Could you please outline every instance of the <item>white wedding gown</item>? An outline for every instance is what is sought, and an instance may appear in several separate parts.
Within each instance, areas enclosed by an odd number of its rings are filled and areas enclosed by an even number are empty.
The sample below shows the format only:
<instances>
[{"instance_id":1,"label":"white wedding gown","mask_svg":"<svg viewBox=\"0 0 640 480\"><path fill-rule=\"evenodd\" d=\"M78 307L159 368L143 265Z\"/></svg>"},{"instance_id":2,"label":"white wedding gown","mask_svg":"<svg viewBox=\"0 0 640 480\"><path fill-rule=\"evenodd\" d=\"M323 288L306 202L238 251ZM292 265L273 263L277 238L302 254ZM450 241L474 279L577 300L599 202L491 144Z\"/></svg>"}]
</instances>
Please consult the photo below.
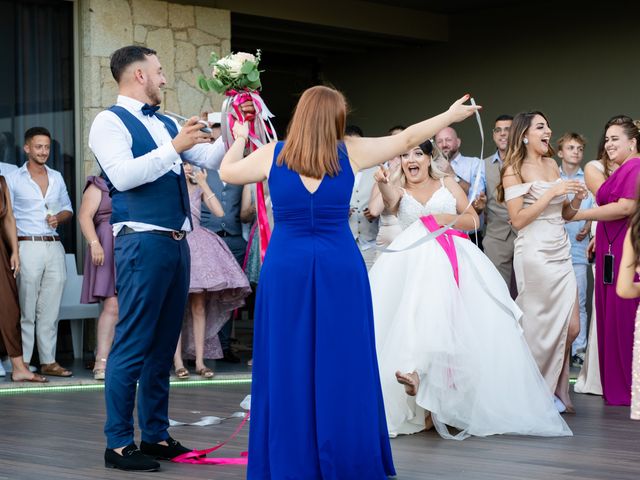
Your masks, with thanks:
<instances>
[{"instance_id":1,"label":"white wedding gown","mask_svg":"<svg viewBox=\"0 0 640 480\"><path fill-rule=\"evenodd\" d=\"M370 271L378 359L388 427L391 436L415 433L425 429L425 413L430 411L436 429L442 437L461 440L470 435L515 434L545 436L565 436L573 434L554 406L553 396L540 373L524 339L519 323L522 313L512 299L502 277L487 257L469 240L453 236L459 268L459 288L456 283L449 257L435 239L401 253L383 253ZM441 213L456 214L456 200L443 184L424 206L406 192L401 199L398 216L403 231L388 248L398 251L408 247L429 233L419 217ZM408 396L395 377L395 372L417 372L421 379L416 397ZM451 434L447 425L460 431Z\"/></svg>"}]
</instances>

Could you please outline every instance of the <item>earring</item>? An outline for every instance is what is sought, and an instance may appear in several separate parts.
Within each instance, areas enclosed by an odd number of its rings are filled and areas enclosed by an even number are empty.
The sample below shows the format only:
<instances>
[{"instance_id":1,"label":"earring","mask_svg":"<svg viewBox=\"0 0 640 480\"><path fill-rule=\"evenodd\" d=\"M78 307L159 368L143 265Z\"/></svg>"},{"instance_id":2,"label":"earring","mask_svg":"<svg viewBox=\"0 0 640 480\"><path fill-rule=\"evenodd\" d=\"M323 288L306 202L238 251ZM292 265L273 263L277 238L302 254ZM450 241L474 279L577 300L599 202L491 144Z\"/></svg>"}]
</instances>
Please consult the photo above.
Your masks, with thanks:
<instances>
[{"instance_id":1,"label":"earring","mask_svg":"<svg viewBox=\"0 0 640 480\"><path fill-rule=\"evenodd\" d=\"M523 142L526 146L529 142L528 140L525 136L525 138L523 138Z\"/></svg>"}]
</instances>

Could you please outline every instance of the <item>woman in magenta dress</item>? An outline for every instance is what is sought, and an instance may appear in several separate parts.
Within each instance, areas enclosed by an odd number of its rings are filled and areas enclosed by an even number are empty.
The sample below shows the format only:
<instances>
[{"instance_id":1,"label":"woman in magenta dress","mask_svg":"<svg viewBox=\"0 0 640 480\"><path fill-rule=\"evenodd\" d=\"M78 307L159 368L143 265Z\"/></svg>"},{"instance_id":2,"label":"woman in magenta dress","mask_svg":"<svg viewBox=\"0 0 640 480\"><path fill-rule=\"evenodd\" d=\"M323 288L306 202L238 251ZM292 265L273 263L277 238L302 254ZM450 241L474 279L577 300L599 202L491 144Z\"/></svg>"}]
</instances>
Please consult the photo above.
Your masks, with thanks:
<instances>
[{"instance_id":1,"label":"woman in magenta dress","mask_svg":"<svg viewBox=\"0 0 640 480\"><path fill-rule=\"evenodd\" d=\"M185 162L184 169L187 177L193 229L187 236L191 258L189 299L185 313L181 338L178 343L174 359L175 372L178 379L187 379L190 375L183 362L183 352L187 358L195 359L195 372L203 379L212 379L215 373L203 363L205 359L218 359L224 357L218 336L219 331L229 318L231 312L244 304L244 298L252 292L248 280L224 241L218 235L199 225L202 200L214 215L223 217L224 213L222 206L208 185L206 170L197 169Z\"/></svg>"},{"instance_id":2,"label":"woman in magenta dress","mask_svg":"<svg viewBox=\"0 0 640 480\"><path fill-rule=\"evenodd\" d=\"M118 320L118 305L115 287L115 268L113 252L113 233L110 221L112 209L109 191L104 179L100 176L88 176L78 216L81 229L89 247L85 253L83 282L80 302L85 304L102 302L102 310L97 325L97 340L94 369L94 380L104 380L107 359L114 336L115 326Z\"/></svg>"},{"instance_id":3,"label":"woman in magenta dress","mask_svg":"<svg viewBox=\"0 0 640 480\"><path fill-rule=\"evenodd\" d=\"M596 307L600 369L604 398L606 403L612 405L631 405L631 375L633 342L635 319L639 299L623 299L616 294L616 283L621 261L624 240L628 229L629 220L636 207L636 198L640 176L640 156L638 152L640 137L637 123L622 118L618 123L609 126L605 133L605 150L610 159L620 165L601 186L597 194L598 207L580 211L576 215L573 220L598 220L595 251L596 260L595 283ZM605 256L609 254L613 255L613 276L606 284L604 276Z\"/></svg>"}]
</instances>

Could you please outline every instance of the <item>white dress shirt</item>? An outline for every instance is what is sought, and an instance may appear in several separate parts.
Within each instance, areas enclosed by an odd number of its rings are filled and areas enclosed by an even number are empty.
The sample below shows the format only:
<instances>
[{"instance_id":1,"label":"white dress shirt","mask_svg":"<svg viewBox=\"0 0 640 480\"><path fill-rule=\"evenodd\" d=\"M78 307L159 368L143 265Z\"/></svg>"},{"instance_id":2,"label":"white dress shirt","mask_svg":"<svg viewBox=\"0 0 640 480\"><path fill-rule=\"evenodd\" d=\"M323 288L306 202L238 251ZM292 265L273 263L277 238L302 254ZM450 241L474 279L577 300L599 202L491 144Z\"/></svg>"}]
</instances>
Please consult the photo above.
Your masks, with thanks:
<instances>
[{"instance_id":1,"label":"white dress shirt","mask_svg":"<svg viewBox=\"0 0 640 480\"><path fill-rule=\"evenodd\" d=\"M17 166L9 163L1 162L0 163L0 175L6 177L12 172L17 170L18 168Z\"/></svg>"},{"instance_id":2,"label":"white dress shirt","mask_svg":"<svg viewBox=\"0 0 640 480\"><path fill-rule=\"evenodd\" d=\"M143 102L119 94L116 104L126 109L138 119L147 129L158 147L144 155L134 159L132 152L132 137L125 125L115 113L107 110L100 112L93 121L89 135L89 146L104 171L115 188L120 191L125 191L156 180L171 170L180 175L182 159L173 146L172 139L163 122L155 116L148 116L142 113ZM219 169L225 150L222 139L218 138L213 144L199 144L182 153L185 160L203 168L212 169ZM160 230L169 230L164 227L137 222L122 222L112 225L115 236L124 225L137 231ZM186 216L182 229L187 231L191 229L189 221ZM180 126L176 123L179 131Z\"/></svg>"},{"instance_id":3,"label":"white dress shirt","mask_svg":"<svg viewBox=\"0 0 640 480\"><path fill-rule=\"evenodd\" d=\"M14 215L16 220L18 236L50 236L57 235L56 230L50 227L46 219L47 214L52 215L64 211L73 212L69 195L62 176L58 171L51 169L45 165L48 177L48 187L43 197L40 187L32 178L27 168L28 162L10 174L6 178L10 192Z\"/></svg>"}]
</instances>

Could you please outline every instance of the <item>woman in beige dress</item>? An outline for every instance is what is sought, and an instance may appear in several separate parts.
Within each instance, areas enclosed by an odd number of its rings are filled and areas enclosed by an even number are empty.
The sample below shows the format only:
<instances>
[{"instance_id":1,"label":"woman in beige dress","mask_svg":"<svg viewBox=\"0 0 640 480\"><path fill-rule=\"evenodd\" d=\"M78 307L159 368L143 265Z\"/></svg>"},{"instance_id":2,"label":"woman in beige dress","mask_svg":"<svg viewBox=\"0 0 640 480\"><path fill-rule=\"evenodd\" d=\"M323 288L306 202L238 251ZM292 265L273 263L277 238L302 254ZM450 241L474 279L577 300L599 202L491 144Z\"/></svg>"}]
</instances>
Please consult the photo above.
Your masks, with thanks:
<instances>
[{"instance_id":1,"label":"woman in beige dress","mask_svg":"<svg viewBox=\"0 0 640 480\"><path fill-rule=\"evenodd\" d=\"M569 361L571 345L579 332L579 314L576 281L572 266L569 239L564 228L565 221L571 219L579 209L581 201L589 194L582 182L572 180L562 181L557 163L551 158L553 151L550 145L551 132L546 117L540 112L519 113L515 118L510 131L508 148L502 171L502 183L498 189L498 200L506 202L511 222L518 231L514 252L514 266L518 287L517 303L524 313L522 326L527 343L550 390L555 394L557 407L560 412L575 413L569 394ZM570 203L567 194L576 194Z\"/></svg>"}]
</instances>

